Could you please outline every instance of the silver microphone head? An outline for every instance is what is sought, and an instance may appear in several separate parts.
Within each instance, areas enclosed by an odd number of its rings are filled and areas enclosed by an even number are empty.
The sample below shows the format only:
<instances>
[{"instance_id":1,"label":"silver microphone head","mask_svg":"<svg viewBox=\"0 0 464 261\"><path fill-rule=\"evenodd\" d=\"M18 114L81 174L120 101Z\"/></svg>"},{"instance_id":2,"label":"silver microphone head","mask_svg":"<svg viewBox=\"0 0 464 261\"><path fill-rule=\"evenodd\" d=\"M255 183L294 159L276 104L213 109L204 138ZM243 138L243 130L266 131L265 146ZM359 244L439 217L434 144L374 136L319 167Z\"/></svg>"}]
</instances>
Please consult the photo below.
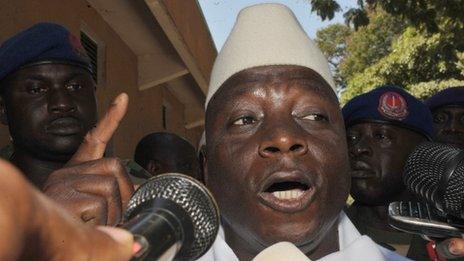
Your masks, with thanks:
<instances>
[{"instance_id":1,"label":"silver microphone head","mask_svg":"<svg viewBox=\"0 0 464 261\"><path fill-rule=\"evenodd\" d=\"M403 179L407 187L418 196L425 199L441 211L461 218L463 213L464 191L464 170L463 151L455 147L440 143L424 142L418 146L408 158L405 168Z\"/></svg>"},{"instance_id":2,"label":"silver microphone head","mask_svg":"<svg viewBox=\"0 0 464 261\"><path fill-rule=\"evenodd\" d=\"M136 190L129 202L125 215L126 221L139 212L144 208L144 203L156 199L169 200L184 210L193 225L194 241L188 249L184 251L183 257L189 260L197 258L203 255L213 244L218 232L220 221L219 209L211 193L207 190L205 186L198 181L186 175L175 173L170 173L157 176L150 179Z\"/></svg>"}]
</instances>

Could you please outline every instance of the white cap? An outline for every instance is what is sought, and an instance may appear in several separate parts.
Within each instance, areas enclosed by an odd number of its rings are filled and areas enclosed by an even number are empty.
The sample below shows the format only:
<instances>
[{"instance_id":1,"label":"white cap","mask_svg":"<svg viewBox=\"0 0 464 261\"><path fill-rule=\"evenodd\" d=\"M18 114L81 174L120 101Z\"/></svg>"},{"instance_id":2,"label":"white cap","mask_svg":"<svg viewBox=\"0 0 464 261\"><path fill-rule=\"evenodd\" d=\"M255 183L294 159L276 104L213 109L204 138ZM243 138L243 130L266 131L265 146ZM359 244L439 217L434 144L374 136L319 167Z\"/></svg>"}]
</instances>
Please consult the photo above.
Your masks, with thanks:
<instances>
[{"instance_id":1,"label":"white cap","mask_svg":"<svg viewBox=\"0 0 464 261\"><path fill-rule=\"evenodd\" d=\"M205 104L205 109L210 100L220 87L228 78L242 70L259 66L274 65L297 65L309 68L320 74L323 78L332 88L335 93L335 85L326 59L316 45L307 35L290 9L284 5L278 4L261 4L248 7L240 11L235 24L228 38L215 61L211 75L208 93Z\"/></svg>"}]
</instances>

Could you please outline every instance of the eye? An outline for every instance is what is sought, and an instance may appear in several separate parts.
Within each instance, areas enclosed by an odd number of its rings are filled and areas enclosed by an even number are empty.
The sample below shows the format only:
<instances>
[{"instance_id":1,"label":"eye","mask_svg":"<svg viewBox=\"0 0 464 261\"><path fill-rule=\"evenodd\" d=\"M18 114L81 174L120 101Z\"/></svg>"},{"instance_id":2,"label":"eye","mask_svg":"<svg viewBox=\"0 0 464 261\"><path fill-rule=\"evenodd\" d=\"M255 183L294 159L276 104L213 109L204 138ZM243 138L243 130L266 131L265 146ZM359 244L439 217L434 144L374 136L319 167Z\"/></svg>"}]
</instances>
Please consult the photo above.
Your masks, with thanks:
<instances>
[{"instance_id":1,"label":"eye","mask_svg":"<svg viewBox=\"0 0 464 261\"><path fill-rule=\"evenodd\" d=\"M372 136L377 140L383 142L389 141L390 139L386 134L382 133L376 133Z\"/></svg>"},{"instance_id":2,"label":"eye","mask_svg":"<svg viewBox=\"0 0 464 261\"><path fill-rule=\"evenodd\" d=\"M347 134L347 140L348 144L353 144L357 143L357 142L359 138L359 137L353 134Z\"/></svg>"},{"instance_id":3,"label":"eye","mask_svg":"<svg viewBox=\"0 0 464 261\"><path fill-rule=\"evenodd\" d=\"M44 87L40 85L32 85L27 88L27 92L30 94L38 94L43 93L47 91L47 88Z\"/></svg>"},{"instance_id":4,"label":"eye","mask_svg":"<svg viewBox=\"0 0 464 261\"><path fill-rule=\"evenodd\" d=\"M242 125L247 125L254 124L256 121L256 119L250 116L244 116L239 118L233 122L233 125L241 126Z\"/></svg>"},{"instance_id":5,"label":"eye","mask_svg":"<svg viewBox=\"0 0 464 261\"><path fill-rule=\"evenodd\" d=\"M81 89L82 89L82 85L78 83L71 83L69 84L68 84L65 86L67 90L74 91Z\"/></svg>"},{"instance_id":6,"label":"eye","mask_svg":"<svg viewBox=\"0 0 464 261\"><path fill-rule=\"evenodd\" d=\"M434 123L438 124L442 124L446 122L447 118L447 115L444 113L443 113L439 112L441 113L434 113L433 115L433 119Z\"/></svg>"},{"instance_id":7,"label":"eye","mask_svg":"<svg viewBox=\"0 0 464 261\"><path fill-rule=\"evenodd\" d=\"M305 115L302 119L304 120L317 121L328 121L328 118L325 116L321 114L310 114L306 116Z\"/></svg>"}]
</instances>

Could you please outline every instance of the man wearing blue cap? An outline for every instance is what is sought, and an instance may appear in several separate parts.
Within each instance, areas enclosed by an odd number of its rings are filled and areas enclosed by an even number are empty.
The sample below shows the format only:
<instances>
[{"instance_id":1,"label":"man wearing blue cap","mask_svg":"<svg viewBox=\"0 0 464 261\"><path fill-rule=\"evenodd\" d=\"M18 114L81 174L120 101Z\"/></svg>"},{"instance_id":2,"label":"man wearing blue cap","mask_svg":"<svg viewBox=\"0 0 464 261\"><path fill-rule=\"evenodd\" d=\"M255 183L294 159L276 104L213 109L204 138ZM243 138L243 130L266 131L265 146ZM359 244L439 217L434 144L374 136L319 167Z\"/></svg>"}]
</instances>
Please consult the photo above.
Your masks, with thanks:
<instances>
[{"instance_id":1,"label":"man wearing blue cap","mask_svg":"<svg viewBox=\"0 0 464 261\"><path fill-rule=\"evenodd\" d=\"M119 221L122 209L133 189L122 165L116 159L100 159L89 154L76 160L76 152L83 141L88 142L89 137L84 138L97 122L97 113L95 93L95 83L92 77L92 69L85 51L78 39L62 26L50 23L39 23L5 41L0 47L0 118L3 123L8 125L14 146L14 152L10 159L26 176L34 185L70 210L79 219L97 224L113 224ZM125 95L122 100L128 100Z\"/></svg>"},{"instance_id":2,"label":"man wearing blue cap","mask_svg":"<svg viewBox=\"0 0 464 261\"><path fill-rule=\"evenodd\" d=\"M387 210L389 203L395 201L413 199L402 182L403 168L408 156L419 143L433 138L433 126L432 115L426 106L403 89L393 86L383 86L356 97L347 103L342 110L347 130L347 137L351 168L351 177L352 183L351 194L355 201L348 211L350 218L361 232L370 236L378 243L393 248L403 254L408 253L411 237L410 235L394 231L387 223ZM418 258L411 253L409 250L409 257Z\"/></svg>"},{"instance_id":3,"label":"man wearing blue cap","mask_svg":"<svg viewBox=\"0 0 464 261\"><path fill-rule=\"evenodd\" d=\"M462 87L455 87L446 89L439 92L427 100L425 102L432 112L436 131L436 141L453 145L458 147L464 149L464 86Z\"/></svg>"}]
</instances>

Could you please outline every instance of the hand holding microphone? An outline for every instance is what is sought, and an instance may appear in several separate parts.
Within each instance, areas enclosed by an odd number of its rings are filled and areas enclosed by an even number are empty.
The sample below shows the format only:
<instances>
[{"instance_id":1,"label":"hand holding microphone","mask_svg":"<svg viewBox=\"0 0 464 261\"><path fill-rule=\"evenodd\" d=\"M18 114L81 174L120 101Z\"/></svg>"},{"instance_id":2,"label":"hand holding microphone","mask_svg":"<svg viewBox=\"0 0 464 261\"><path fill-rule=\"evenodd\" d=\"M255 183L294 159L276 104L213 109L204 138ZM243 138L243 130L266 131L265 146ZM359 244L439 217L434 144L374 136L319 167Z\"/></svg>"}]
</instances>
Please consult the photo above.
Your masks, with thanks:
<instances>
[{"instance_id":1,"label":"hand holding microphone","mask_svg":"<svg viewBox=\"0 0 464 261\"><path fill-rule=\"evenodd\" d=\"M21 172L10 163L0 160L0 226L1 230L0 239L0 260L45 260L49 261L70 260L129 260L133 252L133 237L129 232L115 228L90 226L83 223L79 220L73 219L70 214L57 204L48 198L29 183Z\"/></svg>"},{"instance_id":2,"label":"hand holding microphone","mask_svg":"<svg viewBox=\"0 0 464 261\"><path fill-rule=\"evenodd\" d=\"M135 254L136 260L170 260L174 259L187 260L195 260L204 254L211 246L215 240L219 227L219 211L216 203L210 192L198 181L188 176L175 173L169 173L152 178L140 186L131 198L125 216L126 223L122 226L133 233L136 241L141 244L142 249Z\"/></svg>"},{"instance_id":3,"label":"hand holding microphone","mask_svg":"<svg viewBox=\"0 0 464 261\"><path fill-rule=\"evenodd\" d=\"M405 202L394 202L389 205L389 223L394 227L406 232L420 234L431 237L449 238L437 244L435 249L439 256L450 259L464 256L464 240L462 236L464 232L464 150L445 144L426 142L419 145L409 157L406 164L403 179L408 189L427 203Z\"/></svg>"}]
</instances>

